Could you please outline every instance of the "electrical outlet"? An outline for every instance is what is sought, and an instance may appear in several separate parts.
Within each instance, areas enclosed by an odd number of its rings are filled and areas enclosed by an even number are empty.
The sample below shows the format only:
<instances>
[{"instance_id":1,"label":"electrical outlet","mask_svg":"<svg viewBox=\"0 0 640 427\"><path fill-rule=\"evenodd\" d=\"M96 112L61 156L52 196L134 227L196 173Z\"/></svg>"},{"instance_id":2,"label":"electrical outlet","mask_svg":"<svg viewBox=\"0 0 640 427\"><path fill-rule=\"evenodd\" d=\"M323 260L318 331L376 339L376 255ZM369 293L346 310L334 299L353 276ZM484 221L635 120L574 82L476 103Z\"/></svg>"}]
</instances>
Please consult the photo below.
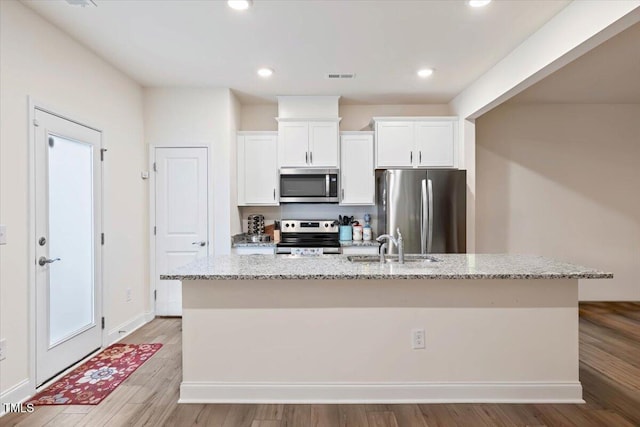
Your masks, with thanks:
<instances>
[{"instance_id":1,"label":"electrical outlet","mask_svg":"<svg viewBox=\"0 0 640 427\"><path fill-rule=\"evenodd\" d=\"M0 245L5 245L7 242L7 236L6 225L4 225L0 224Z\"/></svg>"},{"instance_id":2,"label":"electrical outlet","mask_svg":"<svg viewBox=\"0 0 640 427\"><path fill-rule=\"evenodd\" d=\"M131 292L131 288L127 288L126 291L126 302L130 302L132 298Z\"/></svg>"},{"instance_id":3,"label":"electrical outlet","mask_svg":"<svg viewBox=\"0 0 640 427\"><path fill-rule=\"evenodd\" d=\"M1 341L0 339L0 361L5 360L6 358L7 347L6 343L6 339L2 339Z\"/></svg>"},{"instance_id":4,"label":"electrical outlet","mask_svg":"<svg viewBox=\"0 0 640 427\"><path fill-rule=\"evenodd\" d=\"M425 330L423 329L413 329L412 332L412 349L425 349L426 345L425 344Z\"/></svg>"}]
</instances>

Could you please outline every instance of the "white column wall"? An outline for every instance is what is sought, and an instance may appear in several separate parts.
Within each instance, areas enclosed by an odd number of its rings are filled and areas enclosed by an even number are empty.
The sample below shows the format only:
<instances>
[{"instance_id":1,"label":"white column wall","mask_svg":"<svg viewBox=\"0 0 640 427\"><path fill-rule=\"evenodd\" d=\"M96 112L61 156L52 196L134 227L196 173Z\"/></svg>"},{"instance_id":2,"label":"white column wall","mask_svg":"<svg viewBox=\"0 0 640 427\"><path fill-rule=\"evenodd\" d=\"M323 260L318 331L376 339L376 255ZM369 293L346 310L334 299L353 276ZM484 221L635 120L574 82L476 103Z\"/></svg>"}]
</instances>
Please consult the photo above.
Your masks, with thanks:
<instances>
[{"instance_id":1,"label":"white column wall","mask_svg":"<svg viewBox=\"0 0 640 427\"><path fill-rule=\"evenodd\" d=\"M232 230L239 227L239 219L232 215L232 210L237 208L231 203L235 196L235 186L236 178L232 164L235 157L235 130L238 125L237 100L228 88L147 88L144 92L144 113L145 139L150 148L164 146L205 146L209 148L210 160L209 170L210 204L210 248L214 254L228 254L230 250L230 238Z\"/></svg>"}]
</instances>

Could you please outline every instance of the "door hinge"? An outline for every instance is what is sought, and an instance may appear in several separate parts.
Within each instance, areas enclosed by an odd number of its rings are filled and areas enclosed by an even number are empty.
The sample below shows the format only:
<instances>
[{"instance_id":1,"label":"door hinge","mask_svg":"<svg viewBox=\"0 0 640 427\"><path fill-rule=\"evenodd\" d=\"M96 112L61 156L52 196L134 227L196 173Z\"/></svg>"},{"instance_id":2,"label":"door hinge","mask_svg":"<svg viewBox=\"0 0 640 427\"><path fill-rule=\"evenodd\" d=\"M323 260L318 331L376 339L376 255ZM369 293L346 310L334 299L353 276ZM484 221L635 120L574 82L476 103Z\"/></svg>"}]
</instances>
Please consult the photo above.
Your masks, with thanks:
<instances>
[{"instance_id":1,"label":"door hinge","mask_svg":"<svg viewBox=\"0 0 640 427\"><path fill-rule=\"evenodd\" d=\"M153 228L153 231L154 237L157 233L157 228L155 225Z\"/></svg>"},{"instance_id":2,"label":"door hinge","mask_svg":"<svg viewBox=\"0 0 640 427\"><path fill-rule=\"evenodd\" d=\"M37 119L35 119L33 120L33 124L35 127L39 127L39 123Z\"/></svg>"},{"instance_id":3,"label":"door hinge","mask_svg":"<svg viewBox=\"0 0 640 427\"><path fill-rule=\"evenodd\" d=\"M157 300L157 290L154 290L154 300Z\"/></svg>"},{"instance_id":4,"label":"door hinge","mask_svg":"<svg viewBox=\"0 0 640 427\"><path fill-rule=\"evenodd\" d=\"M156 162L153 162L153 170L154 172L158 172L158 166L156 166Z\"/></svg>"},{"instance_id":5,"label":"door hinge","mask_svg":"<svg viewBox=\"0 0 640 427\"><path fill-rule=\"evenodd\" d=\"M101 327L104 331L105 327L105 317L102 317L101 320Z\"/></svg>"},{"instance_id":6,"label":"door hinge","mask_svg":"<svg viewBox=\"0 0 640 427\"><path fill-rule=\"evenodd\" d=\"M105 237L104 233L101 233L101 245L104 245L105 243Z\"/></svg>"},{"instance_id":7,"label":"door hinge","mask_svg":"<svg viewBox=\"0 0 640 427\"><path fill-rule=\"evenodd\" d=\"M103 161L104 161L104 153L108 150L104 148L100 150L100 160Z\"/></svg>"}]
</instances>

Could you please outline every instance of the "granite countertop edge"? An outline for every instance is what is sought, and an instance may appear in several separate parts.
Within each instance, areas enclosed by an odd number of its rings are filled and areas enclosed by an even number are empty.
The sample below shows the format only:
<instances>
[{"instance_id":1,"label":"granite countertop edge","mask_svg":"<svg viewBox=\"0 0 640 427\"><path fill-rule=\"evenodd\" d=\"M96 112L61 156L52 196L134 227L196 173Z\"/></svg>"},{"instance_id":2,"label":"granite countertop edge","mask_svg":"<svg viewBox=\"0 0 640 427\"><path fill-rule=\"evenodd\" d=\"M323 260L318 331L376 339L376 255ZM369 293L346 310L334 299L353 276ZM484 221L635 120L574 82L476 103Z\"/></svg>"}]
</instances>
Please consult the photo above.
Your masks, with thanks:
<instances>
[{"instance_id":1,"label":"granite countertop edge","mask_svg":"<svg viewBox=\"0 0 640 427\"><path fill-rule=\"evenodd\" d=\"M612 279L613 273L535 255L515 254L430 254L434 261L402 264L358 263L350 262L347 255L298 256L294 255L238 255L230 254L202 258L161 276L162 280L355 280L395 280L464 279Z\"/></svg>"},{"instance_id":2,"label":"granite countertop edge","mask_svg":"<svg viewBox=\"0 0 640 427\"><path fill-rule=\"evenodd\" d=\"M340 241L341 247L377 247L381 244L374 240L369 241ZM270 242L240 242L232 243L232 248L243 247L277 247L277 243L272 241Z\"/></svg>"},{"instance_id":3,"label":"granite countertop edge","mask_svg":"<svg viewBox=\"0 0 640 427\"><path fill-rule=\"evenodd\" d=\"M328 274L318 275L300 274L270 275L248 274L250 275L220 274L209 275L187 274L183 275L179 274L160 275L160 280L283 280L417 280L421 279L432 280L456 280L463 279L467 280L508 279L607 279L613 278L613 273L567 273L569 274L543 273L523 274L519 273L511 274L489 274L479 273L445 274L409 274L394 273L388 274L382 273L380 274L357 274L335 275Z\"/></svg>"}]
</instances>

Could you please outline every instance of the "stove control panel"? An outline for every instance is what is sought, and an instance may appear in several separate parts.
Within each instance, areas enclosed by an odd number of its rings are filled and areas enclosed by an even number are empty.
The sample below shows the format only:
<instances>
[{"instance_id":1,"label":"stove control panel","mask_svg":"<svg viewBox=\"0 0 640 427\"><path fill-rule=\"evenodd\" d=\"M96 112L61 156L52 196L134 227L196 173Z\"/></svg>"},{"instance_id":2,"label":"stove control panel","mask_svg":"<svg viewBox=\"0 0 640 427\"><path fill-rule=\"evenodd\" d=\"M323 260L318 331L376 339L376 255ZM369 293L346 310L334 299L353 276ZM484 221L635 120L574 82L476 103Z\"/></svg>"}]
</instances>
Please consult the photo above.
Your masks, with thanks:
<instances>
[{"instance_id":1,"label":"stove control panel","mask_svg":"<svg viewBox=\"0 0 640 427\"><path fill-rule=\"evenodd\" d=\"M339 232L338 222L334 220L281 220L281 232L286 233L291 232L302 233L306 232L313 233L335 233Z\"/></svg>"}]
</instances>

